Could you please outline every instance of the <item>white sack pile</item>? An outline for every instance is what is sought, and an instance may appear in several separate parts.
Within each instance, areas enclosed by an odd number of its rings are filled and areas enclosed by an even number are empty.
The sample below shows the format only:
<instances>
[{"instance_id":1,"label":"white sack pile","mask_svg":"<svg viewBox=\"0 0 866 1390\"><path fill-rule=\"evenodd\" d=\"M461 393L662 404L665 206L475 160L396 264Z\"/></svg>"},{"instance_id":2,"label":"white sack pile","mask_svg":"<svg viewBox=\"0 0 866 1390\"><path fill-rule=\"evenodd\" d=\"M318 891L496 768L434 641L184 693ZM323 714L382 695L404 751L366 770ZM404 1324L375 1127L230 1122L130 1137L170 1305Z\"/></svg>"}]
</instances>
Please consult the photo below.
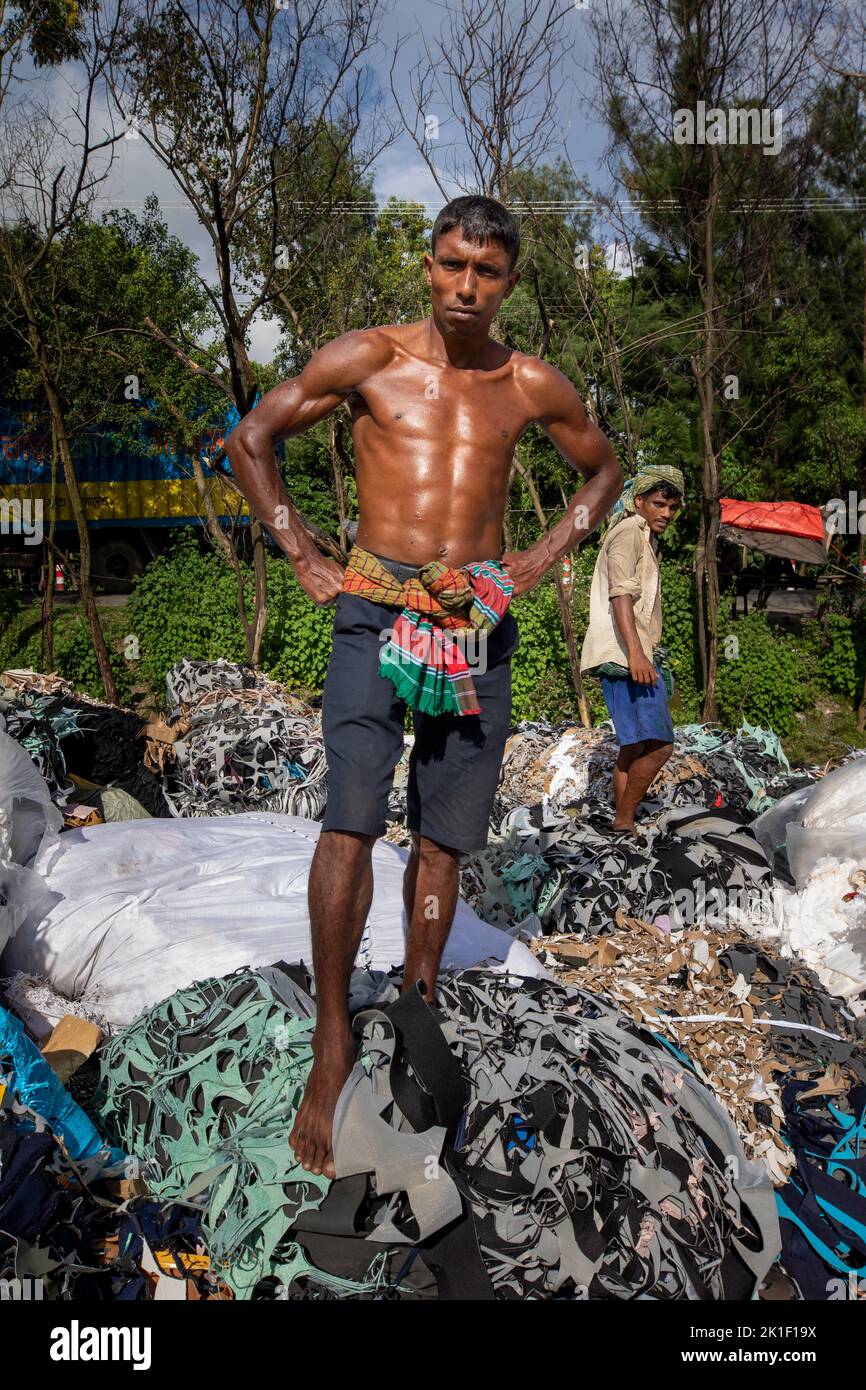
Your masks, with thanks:
<instances>
[{"instance_id":1,"label":"white sack pile","mask_svg":"<svg viewBox=\"0 0 866 1390\"><path fill-rule=\"evenodd\" d=\"M775 924L764 926L762 934L777 939L786 955L799 954L831 992L851 1001L855 1012L866 1013L866 1001L853 1002L866 988L866 758L855 758L820 780L814 787L793 793L752 823L755 832L771 859L775 849L785 846L796 887L777 884L775 891Z\"/></svg>"},{"instance_id":2,"label":"white sack pile","mask_svg":"<svg viewBox=\"0 0 866 1390\"><path fill-rule=\"evenodd\" d=\"M321 825L298 817L256 812L224 817L118 822L70 831L44 846L33 863L51 894L47 910L40 906L25 915L2 958L3 973L45 977L55 991L96 1008L115 1026L125 1025L144 1009L196 979L224 975L241 967L302 960L312 965L306 882ZM408 851L380 840L373 849L374 897L356 963L363 968L385 970L403 961L405 921L401 882ZM515 973L532 977L546 973L527 948L481 920L460 900L443 958L443 969L461 970L485 961L502 962Z\"/></svg>"}]
</instances>

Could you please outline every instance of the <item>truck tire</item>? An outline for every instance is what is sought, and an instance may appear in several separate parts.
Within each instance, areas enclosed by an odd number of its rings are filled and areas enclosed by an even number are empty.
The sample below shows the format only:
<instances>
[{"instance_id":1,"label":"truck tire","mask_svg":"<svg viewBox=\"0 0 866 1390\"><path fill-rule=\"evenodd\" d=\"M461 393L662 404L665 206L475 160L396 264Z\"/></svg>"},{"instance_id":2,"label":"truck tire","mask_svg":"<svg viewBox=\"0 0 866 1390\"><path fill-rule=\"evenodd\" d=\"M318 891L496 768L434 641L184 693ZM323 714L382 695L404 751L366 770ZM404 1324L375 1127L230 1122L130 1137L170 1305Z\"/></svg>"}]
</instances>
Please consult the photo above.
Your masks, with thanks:
<instances>
[{"instance_id":1,"label":"truck tire","mask_svg":"<svg viewBox=\"0 0 866 1390\"><path fill-rule=\"evenodd\" d=\"M133 587L132 580L144 570L145 558L143 552L135 542L125 538L103 540L94 548L92 564L92 579L104 587L110 593L130 593Z\"/></svg>"}]
</instances>

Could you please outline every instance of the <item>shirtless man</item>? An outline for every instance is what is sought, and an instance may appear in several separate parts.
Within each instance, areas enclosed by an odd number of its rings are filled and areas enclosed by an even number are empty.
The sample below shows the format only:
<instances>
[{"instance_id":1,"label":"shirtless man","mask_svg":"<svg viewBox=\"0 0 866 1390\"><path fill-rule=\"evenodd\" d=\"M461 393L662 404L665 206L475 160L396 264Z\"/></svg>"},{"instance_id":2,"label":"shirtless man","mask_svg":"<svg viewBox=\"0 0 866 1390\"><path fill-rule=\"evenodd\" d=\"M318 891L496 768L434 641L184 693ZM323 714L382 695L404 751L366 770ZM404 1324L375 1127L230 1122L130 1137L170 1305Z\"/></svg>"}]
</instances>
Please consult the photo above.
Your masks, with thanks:
<instances>
[{"instance_id":1,"label":"shirtless man","mask_svg":"<svg viewBox=\"0 0 866 1390\"><path fill-rule=\"evenodd\" d=\"M484 197L462 197L438 213L425 262L432 312L424 321L349 332L317 352L299 376L271 390L234 430L225 447L244 497L290 559L300 585L319 607L336 601L334 646L323 697L323 723L329 767L329 799L308 882L317 1009L313 1067L289 1141L304 1169L333 1178L332 1123L337 1099L355 1060L347 1002L348 982L373 897L372 846L384 831L387 796L402 748L405 706L378 670L381 634L396 610L342 591L344 571L337 562L320 554L286 495L274 458L274 443L301 434L345 402L351 411L360 520L355 544L377 555L401 583L433 559L458 568L475 561L498 560L508 568L515 597L527 592L606 516L623 486L622 474L609 442L587 417L575 388L556 367L506 347L488 335L499 307L517 286L520 238L516 221L500 204ZM489 636L485 671L474 678L482 715L417 715L407 803L413 843L403 882L408 925L404 988L420 980L431 1003L457 900L459 854L483 847L510 722L510 658L517 644L517 625L509 611ZM514 446L531 425L539 424L563 458L586 478L558 524L526 551L502 555L502 533Z\"/></svg>"}]
</instances>

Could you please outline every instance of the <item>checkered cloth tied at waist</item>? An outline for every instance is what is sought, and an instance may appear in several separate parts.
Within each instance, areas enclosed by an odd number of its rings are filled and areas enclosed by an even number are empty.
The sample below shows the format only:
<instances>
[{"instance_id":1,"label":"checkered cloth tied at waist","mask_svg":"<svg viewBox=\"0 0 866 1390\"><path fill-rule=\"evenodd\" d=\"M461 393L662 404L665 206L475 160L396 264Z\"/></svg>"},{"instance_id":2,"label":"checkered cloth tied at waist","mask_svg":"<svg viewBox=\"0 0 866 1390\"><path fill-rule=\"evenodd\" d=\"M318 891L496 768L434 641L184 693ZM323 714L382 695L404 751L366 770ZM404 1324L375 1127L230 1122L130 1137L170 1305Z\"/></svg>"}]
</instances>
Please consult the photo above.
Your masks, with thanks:
<instances>
[{"instance_id":1,"label":"checkered cloth tied at waist","mask_svg":"<svg viewBox=\"0 0 866 1390\"><path fill-rule=\"evenodd\" d=\"M342 590L384 605L404 607L392 626L390 640L382 646L378 672L391 681L399 697L414 708L428 714L475 715L481 711L465 654L452 634L493 631L506 613L514 587L506 569L495 561L472 562L458 569L436 561L421 566L417 577L401 582L371 553L355 546L349 556Z\"/></svg>"}]
</instances>

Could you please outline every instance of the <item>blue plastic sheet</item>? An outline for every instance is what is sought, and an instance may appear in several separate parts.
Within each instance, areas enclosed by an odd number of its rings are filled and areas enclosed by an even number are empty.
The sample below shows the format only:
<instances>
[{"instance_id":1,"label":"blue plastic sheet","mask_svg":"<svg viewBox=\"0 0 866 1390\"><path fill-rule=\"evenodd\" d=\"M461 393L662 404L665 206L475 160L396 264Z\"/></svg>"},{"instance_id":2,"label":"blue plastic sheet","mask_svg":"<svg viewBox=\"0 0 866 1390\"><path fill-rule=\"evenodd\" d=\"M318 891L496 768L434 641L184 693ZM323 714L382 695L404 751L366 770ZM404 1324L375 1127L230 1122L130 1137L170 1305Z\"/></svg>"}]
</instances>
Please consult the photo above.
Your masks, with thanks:
<instances>
[{"instance_id":1,"label":"blue plastic sheet","mask_svg":"<svg viewBox=\"0 0 866 1390\"><path fill-rule=\"evenodd\" d=\"M17 1093L21 1103L41 1117L62 1141L71 1160L87 1164L94 1161L100 1169L123 1171L129 1160L123 1150L108 1146L87 1115L67 1091L57 1076L25 1033L22 1022L0 1006L0 1072L9 1087Z\"/></svg>"}]
</instances>

